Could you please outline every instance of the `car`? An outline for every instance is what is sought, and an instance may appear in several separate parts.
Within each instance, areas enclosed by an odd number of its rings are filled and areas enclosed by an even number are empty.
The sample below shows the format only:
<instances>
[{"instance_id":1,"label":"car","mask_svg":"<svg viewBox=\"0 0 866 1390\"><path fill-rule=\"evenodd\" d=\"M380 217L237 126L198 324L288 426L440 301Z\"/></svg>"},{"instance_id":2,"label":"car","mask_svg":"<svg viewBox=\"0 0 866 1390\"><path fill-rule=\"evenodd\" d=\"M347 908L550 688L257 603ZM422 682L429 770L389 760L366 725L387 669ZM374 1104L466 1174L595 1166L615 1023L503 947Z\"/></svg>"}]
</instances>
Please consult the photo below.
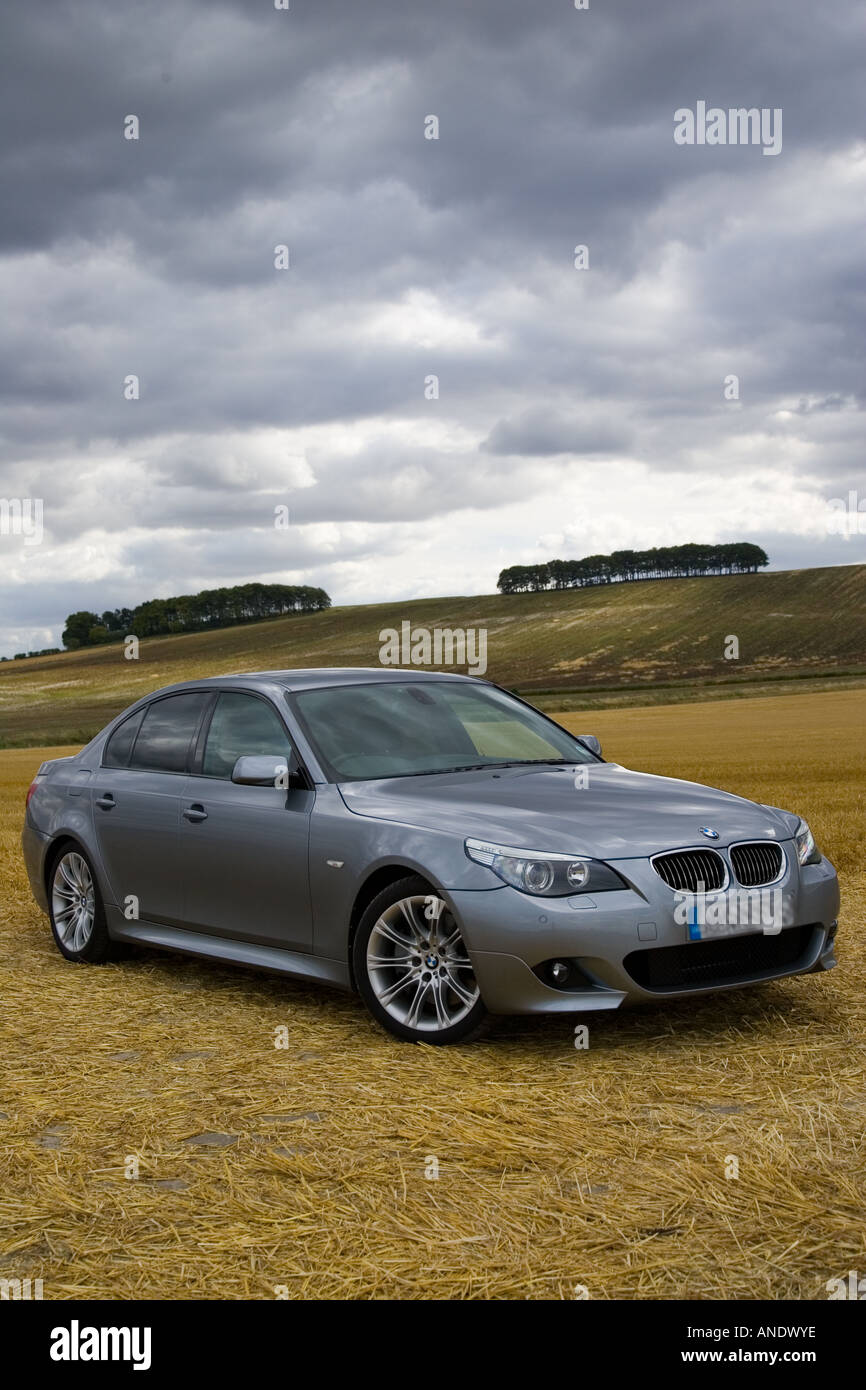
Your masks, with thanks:
<instances>
[{"instance_id":1,"label":"car","mask_svg":"<svg viewBox=\"0 0 866 1390\"><path fill-rule=\"evenodd\" d=\"M258 672L188 681L154 692L131 705L75 755L43 762L28 790L22 841L31 888L63 956L73 962L104 962L136 944L272 970L358 992L374 1018L399 1039L442 1045L477 1036L489 1014L577 1014L646 1001L673 1000L833 967L839 898L837 876L799 815L698 784L629 770L603 758L597 738L573 735L534 707L488 681L441 671L348 668Z\"/></svg>"}]
</instances>

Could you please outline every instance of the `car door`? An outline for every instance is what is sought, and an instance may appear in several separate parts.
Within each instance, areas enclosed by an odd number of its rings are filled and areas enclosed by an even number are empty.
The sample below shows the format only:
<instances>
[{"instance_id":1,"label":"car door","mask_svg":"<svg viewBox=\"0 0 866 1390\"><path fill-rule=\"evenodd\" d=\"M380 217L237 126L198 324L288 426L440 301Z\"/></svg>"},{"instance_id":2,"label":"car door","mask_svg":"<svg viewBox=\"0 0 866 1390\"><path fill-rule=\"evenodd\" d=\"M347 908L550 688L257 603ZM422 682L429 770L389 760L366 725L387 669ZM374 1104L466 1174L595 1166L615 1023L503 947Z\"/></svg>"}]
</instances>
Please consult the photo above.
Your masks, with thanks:
<instances>
[{"instance_id":1,"label":"car door","mask_svg":"<svg viewBox=\"0 0 866 1390\"><path fill-rule=\"evenodd\" d=\"M194 773L186 781L181 805L180 836L184 866L184 925L189 929L263 945L308 952L313 949L308 864L309 830L314 791L297 788L239 785L230 780L237 758L243 755L268 754L293 766L294 752L287 727L269 698L249 692L221 691L200 738Z\"/></svg>"},{"instance_id":2,"label":"car door","mask_svg":"<svg viewBox=\"0 0 866 1390\"><path fill-rule=\"evenodd\" d=\"M182 917L183 873L179 835L180 806L198 730L213 697L208 691L187 691L155 700L120 724L108 739L101 766L94 777L92 795L94 824L112 899L129 919L177 925Z\"/></svg>"}]
</instances>

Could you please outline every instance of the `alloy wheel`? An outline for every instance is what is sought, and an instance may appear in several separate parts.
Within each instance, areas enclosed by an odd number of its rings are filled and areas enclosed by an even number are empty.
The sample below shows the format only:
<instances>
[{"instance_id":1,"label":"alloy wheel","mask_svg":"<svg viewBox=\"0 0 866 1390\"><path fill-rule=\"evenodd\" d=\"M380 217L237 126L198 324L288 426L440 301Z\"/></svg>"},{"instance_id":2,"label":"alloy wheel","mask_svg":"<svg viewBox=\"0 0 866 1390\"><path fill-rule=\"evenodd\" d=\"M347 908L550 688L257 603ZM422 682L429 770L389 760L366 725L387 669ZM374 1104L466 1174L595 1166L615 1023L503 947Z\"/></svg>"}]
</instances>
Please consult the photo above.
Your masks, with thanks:
<instances>
[{"instance_id":1,"label":"alloy wheel","mask_svg":"<svg viewBox=\"0 0 866 1390\"><path fill-rule=\"evenodd\" d=\"M80 952L87 946L93 931L96 913L96 898L92 875L86 859L77 851L69 851L60 858L54 870L52 886L52 906L54 922L59 939L69 951Z\"/></svg>"},{"instance_id":2,"label":"alloy wheel","mask_svg":"<svg viewBox=\"0 0 866 1390\"><path fill-rule=\"evenodd\" d=\"M401 899L384 910L373 926L367 945L366 959L368 978L379 1004L396 1022L419 1031L434 1033L451 1028L465 1018L478 1002L480 993L460 931L444 900L434 895L413 895Z\"/></svg>"}]
</instances>

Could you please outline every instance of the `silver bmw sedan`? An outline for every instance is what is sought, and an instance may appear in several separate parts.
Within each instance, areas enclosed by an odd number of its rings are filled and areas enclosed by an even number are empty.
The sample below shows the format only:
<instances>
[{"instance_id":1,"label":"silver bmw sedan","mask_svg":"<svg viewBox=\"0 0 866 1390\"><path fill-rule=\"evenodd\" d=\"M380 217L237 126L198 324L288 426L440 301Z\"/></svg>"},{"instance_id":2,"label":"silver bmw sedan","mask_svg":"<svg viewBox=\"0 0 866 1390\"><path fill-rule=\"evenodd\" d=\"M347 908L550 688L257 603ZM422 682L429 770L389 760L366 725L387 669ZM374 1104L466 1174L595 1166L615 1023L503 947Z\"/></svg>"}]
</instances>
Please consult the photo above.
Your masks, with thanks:
<instances>
[{"instance_id":1,"label":"silver bmw sedan","mask_svg":"<svg viewBox=\"0 0 866 1390\"><path fill-rule=\"evenodd\" d=\"M799 815L697 784L635 772L603 759L597 738L573 735L534 708L485 680L415 670L325 669L240 674L176 684L145 697L118 716L77 755L43 762L27 794L23 846L31 886L62 954L71 961L101 963L133 943L273 970L359 992L372 1016L400 1039L444 1045L476 1036L488 1013L570 1013L617 1008L628 1002L671 999L833 968L839 896L836 874Z\"/></svg>"}]
</instances>

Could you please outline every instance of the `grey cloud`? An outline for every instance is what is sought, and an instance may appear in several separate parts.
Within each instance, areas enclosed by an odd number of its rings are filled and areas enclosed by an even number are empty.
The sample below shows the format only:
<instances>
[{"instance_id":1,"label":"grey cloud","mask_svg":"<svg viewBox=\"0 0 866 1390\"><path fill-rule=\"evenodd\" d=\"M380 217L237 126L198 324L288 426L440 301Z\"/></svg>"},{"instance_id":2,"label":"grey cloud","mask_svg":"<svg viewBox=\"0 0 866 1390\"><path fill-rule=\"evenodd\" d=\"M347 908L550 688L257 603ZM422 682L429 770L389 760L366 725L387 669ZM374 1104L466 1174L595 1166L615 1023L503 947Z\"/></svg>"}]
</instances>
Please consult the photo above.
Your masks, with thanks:
<instances>
[{"instance_id":1,"label":"grey cloud","mask_svg":"<svg viewBox=\"0 0 866 1390\"><path fill-rule=\"evenodd\" d=\"M84 606L101 608L154 592L169 569L184 589L201 573L241 581L280 559L261 547L262 518L285 493L306 541L295 554L310 582L345 583L339 564L308 528L333 521L347 563L406 553L409 574L418 526L476 510L480 529L466 575L500 568L499 509L511 495L542 499L589 461L639 460L674 494L685 474L726 472L737 489L763 467L778 489L810 482L825 495L863 485L863 259L857 150L865 108L859 9L847 0L770 0L687 7L679 0L614 0L577 13L566 0L439 0L434 4L381 0L294 0L288 13L246 0L58 0L50 5L14 0L7 7L0 87L0 174L6 194L0 237L0 382L0 495L45 497L47 533L63 565L76 536L107 534L118 580L87 581ZM751 148L679 148L672 139L674 110L697 102L784 108L784 149L774 160ZM82 589L74 574L20 588L7 550L0 547L0 651L24 614L33 631L51 626ZM312 487L242 441L270 428L293 432L331 427L345 437L309 446ZM808 555L813 542L772 533L779 556ZM125 402L121 385L129 372L141 376L141 400ZM122 119L140 115L141 140L122 140ZM724 402L722 380L739 374L740 402ZM590 271L573 270L573 247L590 245ZM288 243L292 270L274 271L273 249ZM470 582L443 564L443 593ZM440 140L424 141L423 119L440 116ZM440 400L423 399L427 374L440 376ZM628 524L638 545L645 520L635 512ZM348 448L345 434L365 429L363 446Z\"/></svg>"},{"instance_id":2,"label":"grey cloud","mask_svg":"<svg viewBox=\"0 0 866 1390\"><path fill-rule=\"evenodd\" d=\"M531 410L514 420L507 419L498 422L482 445L483 450L494 454L543 456L565 454L603 455L626 452L630 443L630 431L617 421L597 417Z\"/></svg>"}]
</instances>

